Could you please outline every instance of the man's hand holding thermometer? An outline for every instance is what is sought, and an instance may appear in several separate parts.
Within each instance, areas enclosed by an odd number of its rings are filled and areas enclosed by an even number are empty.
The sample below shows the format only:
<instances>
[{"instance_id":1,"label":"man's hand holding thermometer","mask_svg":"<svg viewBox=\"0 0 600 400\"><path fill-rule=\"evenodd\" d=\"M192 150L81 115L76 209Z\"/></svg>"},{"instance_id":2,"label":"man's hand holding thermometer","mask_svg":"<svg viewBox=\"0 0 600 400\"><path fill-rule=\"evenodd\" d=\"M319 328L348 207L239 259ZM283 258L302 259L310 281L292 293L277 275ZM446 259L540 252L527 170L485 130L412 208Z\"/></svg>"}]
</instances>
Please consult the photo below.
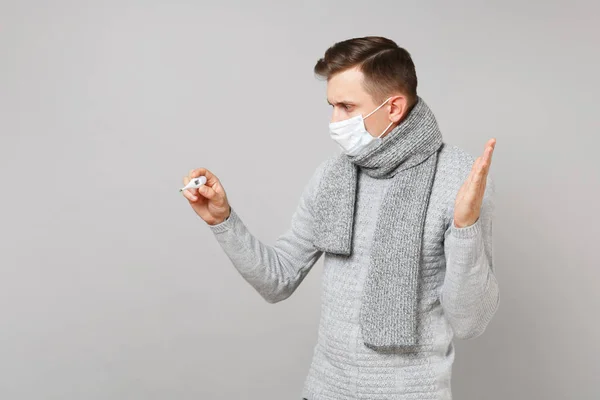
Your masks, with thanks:
<instances>
[{"instance_id":1,"label":"man's hand holding thermometer","mask_svg":"<svg viewBox=\"0 0 600 400\"><path fill-rule=\"evenodd\" d=\"M210 225L215 225L224 221L229 217L231 210L225 191L218 178L206 168L198 168L190 171L188 175L183 178L184 187L179 190L188 200L192 208L204 221Z\"/></svg>"}]
</instances>

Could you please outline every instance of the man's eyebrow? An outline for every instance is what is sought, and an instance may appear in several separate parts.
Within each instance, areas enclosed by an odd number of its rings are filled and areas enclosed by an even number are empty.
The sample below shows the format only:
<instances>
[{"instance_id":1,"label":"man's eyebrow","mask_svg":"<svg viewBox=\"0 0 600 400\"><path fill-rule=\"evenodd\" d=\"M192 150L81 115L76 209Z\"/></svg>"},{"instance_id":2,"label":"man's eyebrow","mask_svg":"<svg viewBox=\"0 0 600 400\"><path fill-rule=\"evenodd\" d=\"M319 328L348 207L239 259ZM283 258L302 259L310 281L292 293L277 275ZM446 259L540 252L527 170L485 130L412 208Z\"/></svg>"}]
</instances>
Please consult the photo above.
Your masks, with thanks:
<instances>
[{"instance_id":1,"label":"man's eyebrow","mask_svg":"<svg viewBox=\"0 0 600 400\"><path fill-rule=\"evenodd\" d=\"M343 100L342 101L335 103L338 104L355 105L352 101ZM334 105L328 100L327 98L327 103L330 105Z\"/></svg>"}]
</instances>

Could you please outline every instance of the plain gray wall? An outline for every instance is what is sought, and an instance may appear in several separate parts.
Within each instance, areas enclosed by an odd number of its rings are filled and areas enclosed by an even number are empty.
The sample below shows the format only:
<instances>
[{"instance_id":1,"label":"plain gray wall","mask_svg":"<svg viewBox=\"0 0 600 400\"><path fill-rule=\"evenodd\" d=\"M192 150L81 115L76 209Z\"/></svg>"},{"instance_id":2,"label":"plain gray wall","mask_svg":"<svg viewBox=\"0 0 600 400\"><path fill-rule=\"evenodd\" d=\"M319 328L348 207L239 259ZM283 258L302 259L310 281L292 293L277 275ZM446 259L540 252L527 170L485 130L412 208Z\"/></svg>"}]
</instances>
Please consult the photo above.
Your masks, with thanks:
<instances>
[{"instance_id":1,"label":"plain gray wall","mask_svg":"<svg viewBox=\"0 0 600 400\"><path fill-rule=\"evenodd\" d=\"M247 1L208 3L195 1L0 1L0 204L0 399L299 399L316 341L322 258L290 299L271 306L238 274L203 221L194 214L178 190L190 168L207 167L221 179L231 202L251 231L265 243L272 244L288 227L301 192L319 162L338 150L327 131L331 108L326 104L325 83L314 78L312 66L334 42L364 35L385 35L410 51L417 67L420 94L435 111L446 141L479 155L489 137L498 138L491 171L497 185L497 217L494 228L494 253L502 305L483 336L469 341L457 340L452 392L460 400L548 399L598 399L600 367L599 277L599 135L600 7L596 1L322 2Z\"/></svg>"}]
</instances>

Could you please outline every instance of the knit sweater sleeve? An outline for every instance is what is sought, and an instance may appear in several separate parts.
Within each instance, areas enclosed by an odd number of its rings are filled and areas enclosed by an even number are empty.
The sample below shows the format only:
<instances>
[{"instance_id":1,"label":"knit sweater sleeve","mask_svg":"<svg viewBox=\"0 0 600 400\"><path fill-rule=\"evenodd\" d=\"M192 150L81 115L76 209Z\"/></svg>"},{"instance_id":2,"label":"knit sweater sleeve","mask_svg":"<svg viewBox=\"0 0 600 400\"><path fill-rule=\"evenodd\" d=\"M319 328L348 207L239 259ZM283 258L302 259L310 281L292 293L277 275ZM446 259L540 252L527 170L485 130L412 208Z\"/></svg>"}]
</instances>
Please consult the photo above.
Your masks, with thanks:
<instances>
[{"instance_id":1,"label":"knit sweater sleeve","mask_svg":"<svg viewBox=\"0 0 600 400\"><path fill-rule=\"evenodd\" d=\"M494 183L489 174L488 176L479 218L474 224L466 227L456 227L453 216L454 210L452 206L449 220L445 234L444 247L446 262L446 272L440 295L440 302L456 336L461 339L470 339L481 335L494 315L499 305L499 291L492 254L492 222L494 211Z\"/></svg>"},{"instance_id":2,"label":"knit sweater sleeve","mask_svg":"<svg viewBox=\"0 0 600 400\"><path fill-rule=\"evenodd\" d=\"M278 237L272 245L264 243L260 240L248 229L235 207L231 206L231 211L228 219L216 225L208 225L223 250L234 266L244 279L269 303L275 303L286 299L295 291L322 254L312 243L313 201L322 172L324 161L317 168L304 188L291 219L291 223L286 231ZM265 217L270 214L265 211Z\"/></svg>"}]
</instances>

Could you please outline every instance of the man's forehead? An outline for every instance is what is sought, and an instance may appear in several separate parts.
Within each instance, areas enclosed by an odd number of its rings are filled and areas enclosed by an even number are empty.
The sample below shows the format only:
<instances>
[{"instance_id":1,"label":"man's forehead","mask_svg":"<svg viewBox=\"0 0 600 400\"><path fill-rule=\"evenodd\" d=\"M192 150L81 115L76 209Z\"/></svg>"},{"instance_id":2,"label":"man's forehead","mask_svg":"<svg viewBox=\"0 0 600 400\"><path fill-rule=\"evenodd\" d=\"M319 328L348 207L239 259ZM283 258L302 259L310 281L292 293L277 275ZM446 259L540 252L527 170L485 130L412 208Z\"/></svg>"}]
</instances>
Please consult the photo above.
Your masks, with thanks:
<instances>
[{"instance_id":1,"label":"man's forehead","mask_svg":"<svg viewBox=\"0 0 600 400\"><path fill-rule=\"evenodd\" d=\"M346 103L355 103L363 101L364 97L367 95L362 86L362 75L357 74L352 71L345 71L331 77L327 84L327 100L329 104Z\"/></svg>"}]
</instances>

